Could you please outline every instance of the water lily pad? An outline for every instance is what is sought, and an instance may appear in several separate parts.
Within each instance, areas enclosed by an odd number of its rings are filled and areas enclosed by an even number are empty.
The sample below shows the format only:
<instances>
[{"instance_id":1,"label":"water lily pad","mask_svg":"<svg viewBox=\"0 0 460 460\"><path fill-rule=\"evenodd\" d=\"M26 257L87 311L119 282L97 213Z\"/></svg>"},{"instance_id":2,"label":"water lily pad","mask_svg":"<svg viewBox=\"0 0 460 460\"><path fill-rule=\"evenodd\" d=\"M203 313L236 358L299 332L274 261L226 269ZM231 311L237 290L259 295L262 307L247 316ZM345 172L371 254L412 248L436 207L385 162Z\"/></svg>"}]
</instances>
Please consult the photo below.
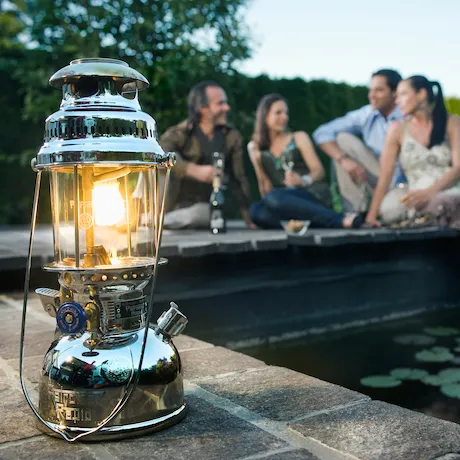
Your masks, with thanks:
<instances>
[{"instance_id":1,"label":"water lily pad","mask_svg":"<svg viewBox=\"0 0 460 460\"><path fill-rule=\"evenodd\" d=\"M454 356L447 347L433 347L430 349L426 349L419 352L415 354L415 358L419 361L430 362L444 362L452 360Z\"/></svg>"},{"instance_id":2,"label":"water lily pad","mask_svg":"<svg viewBox=\"0 0 460 460\"><path fill-rule=\"evenodd\" d=\"M445 382L439 375L428 375L421 379L422 382L428 385L439 386L440 386L449 382Z\"/></svg>"},{"instance_id":3,"label":"water lily pad","mask_svg":"<svg viewBox=\"0 0 460 460\"><path fill-rule=\"evenodd\" d=\"M435 343L436 339L428 335L422 334L406 334L404 335L399 335L393 338L393 341L399 344L406 345L431 345Z\"/></svg>"},{"instance_id":4,"label":"water lily pad","mask_svg":"<svg viewBox=\"0 0 460 460\"><path fill-rule=\"evenodd\" d=\"M402 381L392 376L382 375L376 375L372 376L365 377L360 380L360 383L365 386L376 388L389 388L399 386L402 382Z\"/></svg>"},{"instance_id":5,"label":"water lily pad","mask_svg":"<svg viewBox=\"0 0 460 460\"><path fill-rule=\"evenodd\" d=\"M404 380L419 380L426 376L430 374L425 370L421 369L403 368L396 368L391 371L390 374L393 378Z\"/></svg>"},{"instance_id":6,"label":"water lily pad","mask_svg":"<svg viewBox=\"0 0 460 460\"><path fill-rule=\"evenodd\" d=\"M460 384L458 383L449 383L451 384L442 385L440 389L441 392L445 395L449 397L460 399Z\"/></svg>"},{"instance_id":7,"label":"water lily pad","mask_svg":"<svg viewBox=\"0 0 460 460\"><path fill-rule=\"evenodd\" d=\"M454 328L446 327L438 326L440 327L433 327L425 328L424 331L425 333L430 335L442 337L456 335L460 333L460 331L459 330Z\"/></svg>"},{"instance_id":8,"label":"water lily pad","mask_svg":"<svg viewBox=\"0 0 460 460\"><path fill-rule=\"evenodd\" d=\"M442 370L437 374L440 376L444 378L449 378L452 383L455 382L460 382L460 368L447 368Z\"/></svg>"},{"instance_id":9,"label":"water lily pad","mask_svg":"<svg viewBox=\"0 0 460 460\"><path fill-rule=\"evenodd\" d=\"M448 368L441 371L436 375L429 375L423 378L422 377L422 382L429 385L439 386L447 384L460 382L460 368Z\"/></svg>"}]
</instances>

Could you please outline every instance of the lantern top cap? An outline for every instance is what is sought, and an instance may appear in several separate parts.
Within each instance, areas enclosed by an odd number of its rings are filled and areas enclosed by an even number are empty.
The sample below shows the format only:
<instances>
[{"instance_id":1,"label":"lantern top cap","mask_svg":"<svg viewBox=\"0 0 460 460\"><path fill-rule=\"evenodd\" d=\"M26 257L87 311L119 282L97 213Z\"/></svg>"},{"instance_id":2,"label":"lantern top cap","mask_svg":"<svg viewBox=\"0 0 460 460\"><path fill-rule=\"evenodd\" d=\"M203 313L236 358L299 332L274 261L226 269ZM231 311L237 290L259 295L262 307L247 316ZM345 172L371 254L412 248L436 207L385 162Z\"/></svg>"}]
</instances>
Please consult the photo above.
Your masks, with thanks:
<instances>
[{"instance_id":1,"label":"lantern top cap","mask_svg":"<svg viewBox=\"0 0 460 460\"><path fill-rule=\"evenodd\" d=\"M108 58L79 58L81 59L72 60L69 65L59 70L50 78L49 82L52 87L59 88L68 83L74 83L82 77L90 77L99 78L104 77L108 78L112 77L113 79L122 83L122 84L134 82L137 89L140 90L146 89L149 85L148 80L141 74L132 68L125 62L120 60Z\"/></svg>"}]
</instances>

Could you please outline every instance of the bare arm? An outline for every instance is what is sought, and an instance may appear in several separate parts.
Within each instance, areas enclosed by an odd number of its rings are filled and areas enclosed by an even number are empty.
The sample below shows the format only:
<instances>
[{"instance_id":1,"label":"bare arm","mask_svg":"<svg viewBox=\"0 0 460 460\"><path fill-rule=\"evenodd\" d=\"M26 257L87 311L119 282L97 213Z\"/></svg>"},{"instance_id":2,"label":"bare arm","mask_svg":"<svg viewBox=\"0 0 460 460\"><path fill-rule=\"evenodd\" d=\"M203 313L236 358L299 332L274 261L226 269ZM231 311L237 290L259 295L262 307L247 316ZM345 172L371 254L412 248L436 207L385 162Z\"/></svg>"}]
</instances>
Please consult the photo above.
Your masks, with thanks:
<instances>
[{"instance_id":1,"label":"bare arm","mask_svg":"<svg viewBox=\"0 0 460 460\"><path fill-rule=\"evenodd\" d=\"M340 162L340 161L343 157L344 154L335 141L329 141L321 144L319 146L331 159L335 160Z\"/></svg>"},{"instance_id":2,"label":"bare arm","mask_svg":"<svg viewBox=\"0 0 460 460\"><path fill-rule=\"evenodd\" d=\"M263 170L261 162L261 153L257 145L254 141L250 141L247 146L251 162L253 166L255 171L258 184L259 191L261 198L271 191L272 185L270 181Z\"/></svg>"},{"instance_id":3,"label":"bare arm","mask_svg":"<svg viewBox=\"0 0 460 460\"><path fill-rule=\"evenodd\" d=\"M393 122L389 128L386 137L380 160L380 172L378 181L368 213L366 221L371 224L377 220L381 203L386 193L391 182L400 148L401 144L402 130L402 126L401 122Z\"/></svg>"},{"instance_id":4,"label":"bare arm","mask_svg":"<svg viewBox=\"0 0 460 460\"><path fill-rule=\"evenodd\" d=\"M447 132L451 153L452 167L430 187L431 191L434 195L440 191L450 187L459 180L460 176L460 118L454 115L450 115L447 124Z\"/></svg>"},{"instance_id":5,"label":"bare arm","mask_svg":"<svg viewBox=\"0 0 460 460\"><path fill-rule=\"evenodd\" d=\"M323 179L325 174L323 166L318 156L315 151L313 144L309 136L303 131L298 131L300 132L296 132L294 136L295 142L300 151L301 155L310 172L309 174L313 182Z\"/></svg>"}]
</instances>

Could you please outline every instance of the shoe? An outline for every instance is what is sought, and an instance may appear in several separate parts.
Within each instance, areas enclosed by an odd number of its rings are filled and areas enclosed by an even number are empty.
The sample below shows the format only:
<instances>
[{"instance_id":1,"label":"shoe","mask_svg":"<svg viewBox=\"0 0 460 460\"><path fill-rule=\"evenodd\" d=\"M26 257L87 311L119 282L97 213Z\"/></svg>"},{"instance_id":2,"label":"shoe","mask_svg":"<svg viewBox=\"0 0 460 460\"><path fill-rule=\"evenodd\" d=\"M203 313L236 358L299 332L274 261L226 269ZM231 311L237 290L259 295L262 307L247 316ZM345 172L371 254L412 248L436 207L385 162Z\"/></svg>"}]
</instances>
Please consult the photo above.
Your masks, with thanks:
<instances>
[{"instance_id":1,"label":"shoe","mask_svg":"<svg viewBox=\"0 0 460 460\"><path fill-rule=\"evenodd\" d=\"M344 220L351 221L351 225L343 228L351 229L354 229L361 228L365 222L365 218L362 213L350 212L347 213L345 213Z\"/></svg>"}]
</instances>

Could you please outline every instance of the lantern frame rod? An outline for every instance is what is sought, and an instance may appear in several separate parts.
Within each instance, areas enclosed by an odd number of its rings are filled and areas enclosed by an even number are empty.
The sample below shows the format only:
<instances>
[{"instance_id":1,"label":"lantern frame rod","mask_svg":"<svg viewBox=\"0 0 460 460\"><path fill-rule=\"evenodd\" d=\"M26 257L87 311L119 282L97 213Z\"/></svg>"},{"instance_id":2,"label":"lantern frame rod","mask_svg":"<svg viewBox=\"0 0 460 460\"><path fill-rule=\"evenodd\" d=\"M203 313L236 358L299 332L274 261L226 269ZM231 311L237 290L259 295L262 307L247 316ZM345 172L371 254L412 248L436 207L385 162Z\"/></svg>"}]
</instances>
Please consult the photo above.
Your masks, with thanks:
<instances>
[{"instance_id":1,"label":"lantern frame rod","mask_svg":"<svg viewBox=\"0 0 460 460\"><path fill-rule=\"evenodd\" d=\"M149 224L148 204L147 197L148 197L147 190L147 185L149 171L143 171L141 174L143 175L142 180L143 178L143 205L144 211L145 225L148 226ZM152 250L151 254L153 255L154 253ZM148 201L151 202L151 199ZM153 219L153 215L152 214L152 219ZM152 221L152 226L153 224L153 220Z\"/></svg>"},{"instance_id":2,"label":"lantern frame rod","mask_svg":"<svg viewBox=\"0 0 460 460\"><path fill-rule=\"evenodd\" d=\"M157 246L157 220L156 216L157 212L157 200L156 177L156 173L155 175L156 168L153 168L153 170L150 174L150 178L152 185L152 189L153 195L150 201L150 208L149 212L151 216L152 220L152 225L154 232L154 237L151 243L152 247L152 253L155 257Z\"/></svg>"},{"instance_id":3,"label":"lantern frame rod","mask_svg":"<svg viewBox=\"0 0 460 460\"><path fill-rule=\"evenodd\" d=\"M126 175L124 177L125 199L126 222L127 224L127 238L128 256L131 257L132 255L132 243L131 232L130 211L129 195L128 190L128 179Z\"/></svg>"},{"instance_id":4,"label":"lantern frame rod","mask_svg":"<svg viewBox=\"0 0 460 460\"><path fill-rule=\"evenodd\" d=\"M80 205L79 196L79 188L78 171L78 167L76 164L73 169L74 169L73 185L74 201L74 228L75 236L74 234L75 242L75 264L76 268L80 268L80 245L79 236L80 232L79 225L79 209Z\"/></svg>"}]
</instances>

